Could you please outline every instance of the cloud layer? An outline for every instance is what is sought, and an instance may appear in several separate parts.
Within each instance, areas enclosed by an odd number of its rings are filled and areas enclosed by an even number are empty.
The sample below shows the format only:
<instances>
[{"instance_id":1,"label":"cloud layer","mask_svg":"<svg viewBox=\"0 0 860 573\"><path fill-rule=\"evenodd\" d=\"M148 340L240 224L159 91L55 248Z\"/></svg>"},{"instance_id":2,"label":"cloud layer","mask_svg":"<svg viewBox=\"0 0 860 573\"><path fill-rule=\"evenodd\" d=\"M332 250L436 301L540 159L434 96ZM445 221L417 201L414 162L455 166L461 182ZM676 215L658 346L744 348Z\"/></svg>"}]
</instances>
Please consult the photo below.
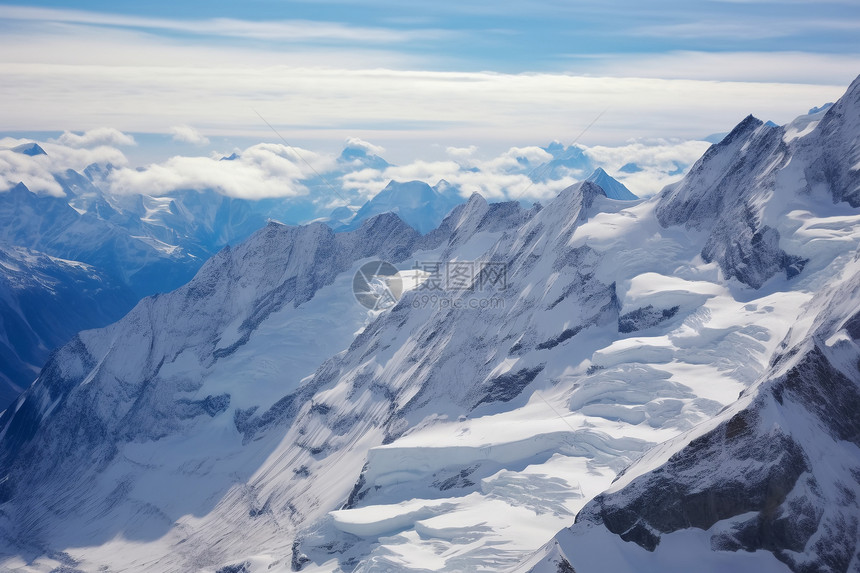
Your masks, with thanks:
<instances>
[{"instance_id":1,"label":"cloud layer","mask_svg":"<svg viewBox=\"0 0 860 573\"><path fill-rule=\"evenodd\" d=\"M179 141L203 142L187 125L214 141L216 136L268 137L271 133L254 111L258 111L289 140L316 149L353 136L384 146L396 161L411 157L432 144L467 148L470 144L499 153L512 146L557 139L568 142L605 109L606 113L587 133L582 143L617 145L632 138L656 137L690 139L725 130L749 113L783 124L811 107L837 98L860 69L860 43L844 38L836 51L801 50L802 38L788 44L785 34L800 34L807 5L779 11L785 25L757 27L779 30L779 43L747 45L748 29L732 32L730 24L740 20L714 2L707 11L679 4L664 20L633 18L641 10L631 3L626 10L588 1L575 10L540 1L534 8L535 17L559 27L545 32L547 39L559 44L553 52L521 63L517 51L531 49L525 39L538 31L509 29L479 30L455 29L451 20L445 30L383 18L384 25L351 22L149 17L0 5L5 40L0 47L1 94L5 129L19 131L93 128L109 124L123 131L166 133L173 128ZM809 34L835 39L856 20L852 14L841 18L831 2L818 10ZM580 36L560 28L563 21L582 26L597 17L611 43L583 46ZM458 13L464 26L485 25L487 14L443 1L438 22ZM694 41L704 25L725 39L718 50L706 51ZM658 43L660 48L626 53L611 47L639 41ZM506 26L523 8L507 4ZM480 71L507 69L516 60L517 71Z\"/></svg>"},{"instance_id":2,"label":"cloud layer","mask_svg":"<svg viewBox=\"0 0 860 573\"><path fill-rule=\"evenodd\" d=\"M22 181L33 192L59 196L63 196L63 190L54 178L54 174L61 174L70 168L79 172L92 164L109 164L121 167L127 165L127 159L121 150L106 143L126 145L133 141L133 137L113 129L107 128L94 130L78 135L66 132L56 141L38 142L47 155L29 156L13 151L12 148L33 142L29 139L0 138L0 191L5 191Z\"/></svg>"},{"instance_id":3,"label":"cloud layer","mask_svg":"<svg viewBox=\"0 0 860 573\"><path fill-rule=\"evenodd\" d=\"M114 128L109 128L103 127L89 130L80 134L66 131L54 141L59 144L74 148L85 148L104 145L105 146L131 146L136 145L134 138L130 135L124 133Z\"/></svg>"},{"instance_id":4,"label":"cloud layer","mask_svg":"<svg viewBox=\"0 0 860 573\"><path fill-rule=\"evenodd\" d=\"M154 196L185 190L213 190L224 195L253 200L278 197L314 203L324 210L345 204L360 205L384 188L391 180L402 181L421 180L433 186L443 180L457 188L464 198L477 192L491 200L519 199L530 200L547 200L567 186L588 176L593 167L603 167L641 196L651 195L679 176L710 145L701 141L639 140L616 146L577 147L584 158L580 167L547 169L549 162L572 153L572 147L560 156L537 146L512 147L498 154L485 153L477 146L446 148L447 157L437 160L412 159L399 165L384 166L376 160L353 155L347 161L337 155L272 143L255 144L231 154L215 152L210 155L178 155L140 167L131 167L120 148L102 144L107 141L125 145L135 140L129 135L110 128L100 128L80 134L65 133L55 140L40 143L48 155L27 156L11 149L32 140L10 138L0 139L0 193L23 181L33 192L60 196L64 192L53 176L71 169L81 172L92 163L113 166L98 183L107 192L116 195L140 194ZM385 154L382 147L358 138L348 138L345 142L346 149L361 150L371 156Z\"/></svg>"},{"instance_id":5,"label":"cloud layer","mask_svg":"<svg viewBox=\"0 0 860 573\"><path fill-rule=\"evenodd\" d=\"M161 163L156 163L140 169L123 168L112 171L106 182L110 191L117 194L135 194L160 195L179 190L212 190L228 196L255 200L272 197L299 197L309 194L304 181L313 179L317 172L329 171L334 164L334 158L306 150L301 150L278 144L263 143L247 148L235 160L223 160L217 157L185 156L175 156Z\"/></svg>"},{"instance_id":6,"label":"cloud layer","mask_svg":"<svg viewBox=\"0 0 860 573\"><path fill-rule=\"evenodd\" d=\"M173 126L170 128L170 132L174 141L182 143L186 143L196 145L208 145L211 141L196 129L187 125L181 125L179 126Z\"/></svg>"}]
</instances>

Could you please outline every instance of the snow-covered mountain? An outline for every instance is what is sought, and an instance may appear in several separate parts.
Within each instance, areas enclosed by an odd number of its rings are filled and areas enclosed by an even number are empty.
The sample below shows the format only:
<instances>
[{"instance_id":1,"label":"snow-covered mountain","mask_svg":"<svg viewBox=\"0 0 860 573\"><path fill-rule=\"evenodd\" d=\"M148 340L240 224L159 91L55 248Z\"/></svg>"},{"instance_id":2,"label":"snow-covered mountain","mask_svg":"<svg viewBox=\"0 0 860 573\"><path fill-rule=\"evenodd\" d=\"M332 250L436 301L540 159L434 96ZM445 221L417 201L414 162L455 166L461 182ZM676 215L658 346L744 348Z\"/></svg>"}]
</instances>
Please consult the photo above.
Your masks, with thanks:
<instances>
[{"instance_id":1,"label":"snow-covered mountain","mask_svg":"<svg viewBox=\"0 0 860 573\"><path fill-rule=\"evenodd\" d=\"M341 172L345 173L350 170L369 169L383 170L391 165L383 158L378 155L375 150L369 149L367 144L362 145L355 142L356 141L349 140L338 158L338 162Z\"/></svg>"},{"instance_id":2,"label":"snow-covered mountain","mask_svg":"<svg viewBox=\"0 0 860 573\"><path fill-rule=\"evenodd\" d=\"M582 175L595 171L595 167L589 156L584 153L584 149L574 144L566 147L561 143L556 141L542 149L551 155L552 159L534 169L531 174L532 180L549 180L560 179L571 174Z\"/></svg>"},{"instance_id":3,"label":"snow-covered mountain","mask_svg":"<svg viewBox=\"0 0 860 573\"><path fill-rule=\"evenodd\" d=\"M180 250L190 253L200 261L195 267L195 272L200 264L225 245L237 244L265 225L268 219L264 207L248 200L229 197L210 190L201 191L187 190L156 197L133 194L123 210L132 220L130 227L139 229L141 234L153 237L166 245L177 246Z\"/></svg>"},{"instance_id":4,"label":"snow-covered mountain","mask_svg":"<svg viewBox=\"0 0 860 573\"><path fill-rule=\"evenodd\" d=\"M139 221L130 220L89 188L82 192L87 180L82 176L65 173L63 180L71 189L82 190L79 194L63 197L35 194L21 184L6 192L0 194L0 242L43 252L54 257L81 262L93 266L100 272L126 285L139 296L172 290L190 279L201 263L198 259L180 247L168 244L139 232ZM72 205L86 202L86 210L80 212Z\"/></svg>"},{"instance_id":5,"label":"snow-covered mountain","mask_svg":"<svg viewBox=\"0 0 860 573\"><path fill-rule=\"evenodd\" d=\"M793 291L807 295L807 301L768 357L767 367L736 401L709 421L647 453L582 510L572 528L563 532L523 567L535 571L638 571L697 570L860 571L860 506L857 501L860 490L860 375L860 251L857 246L860 171L860 78L834 106L799 118L783 128L767 126L751 116L704 156L682 183L664 190L657 206L658 217L665 226L681 224L704 232L704 260L714 260L727 275L787 299L787 280L797 276Z\"/></svg>"},{"instance_id":6,"label":"snow-covered mountain","mask_svg":"<svg viewBox=\"0 0 860 573\"><path fill-rule=\"evenodd\" d=\"M142 296L172 290L189 280L214 250L194 249L193 237L179 235L176 231L161 233L157 223L114 206L85 174L69 170L54 176L66 193L63 197L35 194L22 184L0 194L0 247L12 263L1 272L11 286L0 297L8 298L9 314L0 323L0 340L7 340L10 350L0 363L0 376L7 392L0 401L1 410L16 397L15 390L26 388L35 378L49 353L81 330L104 326L124 315ZM176 241L177 235L188 240Z\"/></svg>"},{"instance_id":7,"label":"snow-covered mountain","mask_svg":"<svg viewBox=\"0 0 860 573\"><path fill-rule=\"evenodd\" d=\"M355 212L343 207L334 211L326 221L337 231L357 228L361 223L369 218L382 213L395 213L405 222L423 234L438 227L450 211L456 206L464 202L458 189L444 180L440 180L434 187L420 181L410 181L406 182L390 181L388 185ZM631 191L599 167L586 180L600 186L608 198L627 201L639 199ZM552 145L548 149L556 149Z\"/></svg>"},{"instance_id":8,"label":"snow-covered mountain","mask_svg":"<svg viewBox=\"0 0 860 573\"><path fill-rule=\"evenodd\" d=\"M36 379L50 352L68 342L79 330L103 326L118 319L132 307L136 299L128 289L85 264L53 258L43 254L18 247L5 247L0 244L0 410L4 410Z\"/></svg>"},{"instance_id":9,"label":"snow-covered mountain","mask_svg":"<svg viewBox=\"0 0 860 573\"><path fill-rule=\"evenodd\" d=\"M33 142L34 143L27 143L16 146L11 149L15 152L30 156L46 155L46 152L37 143Z\"/></svg>"},{"instance_id":10,"label":"snow-covered mountain","mask_svg":"<svg viewBox=\"0 0 860 573\"><path fill-rule=\"evenodd\" d=\"M596 184L602 188L608 198L619 200L635 200L639 198L634 194L625 186L607 173L601 168L597 168L586 180Z\"/></svg>"},{"instance_id":11,"label":"snow-covered mountain","mask_svg":"<svg viewBox=\"0 0 860 573\"><path fill-rule=\"evenodd\" d=\"M860 416L860 252L856 253L831 284L806 305L797 322L775 350L766 373L713 419L647 452L579 513L574 526L560 534L522 568L533 572L580 571L654 572L673 571L786 571L857 571L860 566L860 503Z\"/></svg>"},{"instance_id":12,"label":"snow-covered mountain","mask_svg":"<svg viewBox=\"0 0 860 573\"><path fill-rule=\"evenodd\" d=\"M192 278L204 261L226 244L238 242L265 225L267 219L248 201L226 197L214 192L183 191L160 197L137 195L119 196L104 194L99 184L112 167L92 165L81 173L70 169L53 175L64 191L64 197L32 193L23 183L0 195L0 244L11 248L7 255L23 248L46 254L38 259L44 263L52 257L66 262L48 271L54 281L49 283L37 279L45 269L13 265L25 269L18 278L32 270L33 281L18 281L8 296L26 297L28 312L15 311L0 323L0 339L9 341L16 350L0 361L0 377L8 392L0 400L0 409L5 408L35 377L50 352L80 330L104 326L119 318L144 296L173 290ZM79 276L85 267L89 275L110 286L102 289L82 282ZM36 143L15 149L22 154L45 153ZM58 316L51 320L44 320L43 309L51 309ZM60 292L46 285L62 285Z\"/></svg>"},{"instance_id":13,"label":"snow-covered mountain","mask_svg":"<svg viewBox=\"0 0 860 573\"><path fill-rule=\"evenodd\" d=\"M306 197L304 201L279 198L252 200L229 197L211 190L181 189L157 196L111 190L110 177L116 168L109 164L92 164L81 172L70 169L50 175L62 188L63 196L32 193L22 182L7 192L0 192L0 242L45 252L56 257L84 262L126 284L140 297L172 290L187 282L207 259L224 246L240 242L265 225L268 220L301 221L316 197ZM362 169L383 169L390 165L361 142L349 141L335 164L331 178ZM31 156L47 154L36 142L17 146L11 151ZM309 188L327 187L323 179L315 178L305 182Z\"/></svg>"},{"instance_id":14,"label":"snow-covered mountain","mask_svg":"<svg viewBox=\"0 0 860 573\"><path fill-rule=\"evenodd\" d=\"M367 219L382 213L395 213L405 222L421 233L426 233L438 227L447 214L457 205L464 201L457 190L443 180L432 187L421 181L413 181L403 182L393 181L356 211L355 215L336 229L345 230L356 228ZM339 213L332 213L332 221L340 221Z\"/></svg>"},{"instance_id":15,"label":"snow-covered mountain","mask_svg":"<svg viewBox=\"0 0 860 573\"><path fill-rule=\"evenodd\" d=\"M356 230L336 234L323 224L292 227L272 223L235 248L225 248L205 264L191 282L171 293L146 298L122 320L104 329L84 332L54 354L38 379L0 419L0 567L10 570L229 571L497 571L502 570L575 571L856 571L860 451L857 442L860 204L860 78L824 116L774 128L750 117L704 155L686 178L650 200L619 201L593 182L574 184L541 209L471 197L423 237L392 213L370 217ZM394 307L369 312L352 299L353 275L376 258L399 264L407 291Z\"/></svg>"}]
</instances>

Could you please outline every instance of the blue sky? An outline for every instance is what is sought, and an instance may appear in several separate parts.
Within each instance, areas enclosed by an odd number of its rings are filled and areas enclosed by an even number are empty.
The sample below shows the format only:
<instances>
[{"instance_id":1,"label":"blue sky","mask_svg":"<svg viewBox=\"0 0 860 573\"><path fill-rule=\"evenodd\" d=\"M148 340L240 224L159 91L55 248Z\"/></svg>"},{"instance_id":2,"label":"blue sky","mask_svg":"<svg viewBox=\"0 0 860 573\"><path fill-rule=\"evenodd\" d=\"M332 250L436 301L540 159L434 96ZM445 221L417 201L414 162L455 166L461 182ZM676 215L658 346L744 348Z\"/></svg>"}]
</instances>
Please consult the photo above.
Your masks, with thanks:
<instances>
[{"instance_id":1,"label":"blue sky","mask_svg":"<svg viewBox=\"0 0 860 573\"><path fill-rule=\"evenodd\" d=\"M241 1L175 2L156 1L143 3L35 1L26 6L57 10L39 15L46 27L61 21L143 30L185 41L290 51L302 46L327 46L345 49L385 46L397 52L418 57L438 69L468 71L576 71L580 60L594 56L658 54L673 51L737 52L769 52L792 51L826 54L856 54L859 48L860 6L857 2L720 0L684 2L662 0L607 2L590 1L474 2L443 0L436 2L353 1L319 0L305 2L264 0ZM265 24L293 22L308 24L308 35L292 38ZM246 23L245 29L231 30L229 25L216 26L218 18ZM27 25L27 13L17 23L6 19L5 26ZM80 12L71 18L65 11Z\"/></svg>"},{"instance_id":2,"label":"blue sky","mask_svg":"<svg viewBox=\"0 0 860 573\"><path fill-rule=\"evenodd\" d=\"M0 3L0 70L2 74L0 131L22 133L111 127L134 133L169 134L187 125L223 147L271 137L255 113L261 113L295 144L332 149L353 135L385 146L390 153L414 156L451 145L478 145L481 149L569 140L605 109L606 113L587 135L588 143L621 143L633 138L691 138L729 129L748 112L783 123L812 106L836 99L860 70L860 2L784 1L612 2L584 1L491 2L293 1L255 0L243 2L147 2L143 3L35 1L26 6Z\"/></svg>"},{"instance_id":3,"label":"blue sky","mask_svg":"<svg viewBox=\"0 0 860 573\"><path fill-rule=\"evenodd\" d=\"M657 54L674 51L737 52L769 52L792 51L826 54L855 54L859 51L860 3L848 1L830 2L728 0L689 2L659 0L610 2L587 1L473 2L443 0L435 2L355 1L319 0L304 2L265 0L239 1L121 3L102 1L74 2L52 1L27 2L29 6L91 13L77 15L78 24L97 23L102 15L101 27L145 30L184 41L291 51L303 46L350 48L385 48L421 59L433 70L524 72L531 71L576 71L582 60L595 56ZM331 30L317 30L316 38L302 37L293 39L263 26L268 23L293 21L330 26ZM248 23L246 30L213 25L218 18ZM45 23L72 19L45 12ZM124 22L109 19L109 15L128 17ZM26 20L16 23L6 20L6 26L22 25Z\"/></svg>"}]
</instances>

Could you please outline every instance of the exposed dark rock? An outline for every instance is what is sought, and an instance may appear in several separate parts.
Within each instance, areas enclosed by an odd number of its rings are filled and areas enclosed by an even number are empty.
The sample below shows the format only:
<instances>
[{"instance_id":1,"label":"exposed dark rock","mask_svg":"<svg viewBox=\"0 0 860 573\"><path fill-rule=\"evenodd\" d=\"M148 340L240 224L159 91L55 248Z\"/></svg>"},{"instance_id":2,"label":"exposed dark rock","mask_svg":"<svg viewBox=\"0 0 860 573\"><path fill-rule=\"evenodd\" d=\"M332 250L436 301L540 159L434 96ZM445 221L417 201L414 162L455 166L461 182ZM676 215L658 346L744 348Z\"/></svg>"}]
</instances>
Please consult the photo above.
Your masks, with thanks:
<instances>
[{"instance_id":1,"label":"exposed dark rock","mask_svg":"<svg viewBox=\"0 0 860 573\"><path fill-rule=\"evenodd\" d=\"M539 350L550 349L573 337L581 331L583 327L567 328L555 337L538 344L536 348Z\"/></svg>"},{"instance_id":2,"label":"exposed dark rock","mask_svg":"<svg viewBox=\"0 0 860 573\"><path fill-rule=\"evenodd\" d=\"M473 467L463 468L458 472L446 478L438 478L430 484L442 491L465 488L474 486L476 484L471 480L467 478L478 468L478 466L471 466Z\"/></svg>"},{"instance_id":3,"label":"exposed dark rock","mask_svg":"<svg viewBox=\"0 0 860 573\"><path fill-rule=\"evenodd\" d=\"M821 426L827 430L834 438L851 442L860 446L860 389L828 361L819 348L816 347L773 388L774 397L781 403L787 398L804 406L817 416Z\"/></svg>"},{"instance_id":4,"label":"exposed dark rock","mask_svg":"<svg viewBox=\"0 0 860 573\"><path fill-rule=\"evenodd\" d=\"M758 512L762 517L761 529L765 530L762 539L773 539L773 545L785 545L796 536L794 532L773 525L777 509L809 466L801 448L786 434L775 432L760 441L752 432L747 413L742 413L714 431L690 443L688 447L671 458L665 466L634 481L634 489L643 493L630 499L621 496L601 495L595 499L597 515L610 531L649 550L654 550L659 542L659 534L672 532L691 527L706 530L719 521L750 512ZM723 474L713 482L713 472L703 460L728 457L734 467L730 474ZM778 462L766 465L759 462L766 459Z\"/></svg>"},{"instance_id":5,"label":"exposed dark rock","mask_svg":"<svg viewBox=\"0 0 860 573\"><path fill-rule=\"evenodd\" d=\"M365 462L360 475L342 509L350 509L355 507L357 503L367 495L368 491L366 487L366 473L368 466Z\"/></svg>"},{"instance_id":6,"label":"exposed dark rock","mask_svg":"<svg viewBox=\"0 0 860 573\"><path fill-rule=\"evenodd\" d=\"M689 528L710 529L715 523L748 514L752 515L715 534L710 541L714 551L770 551L797 573L816 571L846 571L859 545L856 485L835 485L842 493L840 499L829 499L817 480L809 456L817 457L772 419L774 414L762 414L769 408L804 408L816 426L833 440L860 445L860 387L831 364L821 349L813 345L784 375L768 383L754 401L713 430L691 441L660 467L642 475L617 492L597 496L577 517L577 522L601 523L611 532L652 552L660 542L661 535Z\"/></svg>"},{"instance_id":7,"label":"exposed dark rock","mask_svg":"<svg viewBox=\"0 0 860 573\"><path fill-rule=\"evenodd\" d=\"M623 315L618 318L618 330L622 333L629 333L646 329L657 325L675 316L681 307L677 306L665 309L655 309L651 304Z\"/></svg>"},{"instance_id":8,"label":"exposed dark rock","mask_svg":"<svg viewBox=\"0 0 860 573\"><path fill-rule=\"evenodd\" d=\"M524 368L515 372L511 372L503 374L484 383L482 388L486 388L485 394L479 399L472 409L483 403L500 402L507 402L518 396L537 376L543 369L545 365L542 364L532 368Z\"/></svg>"},{"instance_id":9,"label":"exposed dark rock","mask_svg":"<svg viewBox=\"0 0 860 573\"><path fill-rule=\"evenodd\" d=\"M204 414L213 417L227 410L230 403L230 395L225 393L217 396L209 395L205 399L193 401L185 399L181 399L176 402L177 408L177 416L181 419L189 419Z\"/></svg>"},{"instance_id":10,"label":"exposed dark rock","mask_svg":"<svg viewBox=\"0 0 860 573\"><path fill-rule=\"evenodd\" d=\"M301 552L300 543L297 539L292 543L291 558L291 567L292 571L301 571L305 564L309 563L311 560L306 555Z\"/></svg>"},{"instance_id":11,"label":"exposed dark rock","mask_svg":"<svg viewBox=\"0 0 860 573\"><path fill-rule=\"evenodd\" d=\"M215 573L250 573L251 569L250 570L251 564L248 560L246 562L235 564L225 566L218 569Z\"/></svg>"}]
</instances>

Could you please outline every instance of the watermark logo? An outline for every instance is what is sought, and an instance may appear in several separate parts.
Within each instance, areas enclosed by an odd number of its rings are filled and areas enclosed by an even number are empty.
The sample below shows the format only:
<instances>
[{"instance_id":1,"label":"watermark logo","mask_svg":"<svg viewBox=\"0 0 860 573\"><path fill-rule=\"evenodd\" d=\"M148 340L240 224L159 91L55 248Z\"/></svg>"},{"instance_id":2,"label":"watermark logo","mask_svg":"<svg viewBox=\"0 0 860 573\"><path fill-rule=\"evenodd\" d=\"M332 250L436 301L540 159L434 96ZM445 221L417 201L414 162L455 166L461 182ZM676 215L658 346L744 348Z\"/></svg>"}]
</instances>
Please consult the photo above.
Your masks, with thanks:
<instances>
[{"instance_id":1,"label":"watermark logo","mask_svg":"<svg viewBox=\"0 0 860 573\"><path fill-rule=\"evenodd\" d=\"M500 262L468 261L428 262L416 262L413 269L423 275L423 280L416 286L416 290L441 292L460 291L482 292L491 290L502 291L507 289L507 264Z\"/></svg>"},{"instance_id":2,"label":"watermark logo","mask_svg":"<svg viewBox=\"0 0 860 573\"><path fill-rule=\"evenodd\" d=\"M415 308L432 307L440 309L475 309L504 308L504 298L486 293L503 291L508 288L506 264L497 262L469 261L428 261L422 262L416 261L412 269L399 271L390 263L383 261L373 261L363 265L356 273L353 279L353 292L357 301L369 310L385 310L397 304L406 290L415 290L415 295L411 300L411 306Z\"/></svg>"},{"instance_id":3,"label":"watermark logo","mask_svg":"<svg viewBox=\"0 0 860 573\"><path fill-rule=\"evenodd\" d=\"M411 299L411 306L416 309L430 307L441 310L451 309L462 310L505 309L505 299L499 297L477 296L455 297L433 294L420 294Z\"/></svg>"},{"instance_id":4,"label":"watermark logo","mask_svg":"<svg viewBox=\"0 0 860 573\"><path fill-rule=\"evenodd\" d=\"M398 270L390 263L383 261L373 261L363 265L354 275L352 289L356 300L363 306L371 310L382 310L392 307L399 301L403 291L403 282Z\"/></svg>"}]
</instances>

